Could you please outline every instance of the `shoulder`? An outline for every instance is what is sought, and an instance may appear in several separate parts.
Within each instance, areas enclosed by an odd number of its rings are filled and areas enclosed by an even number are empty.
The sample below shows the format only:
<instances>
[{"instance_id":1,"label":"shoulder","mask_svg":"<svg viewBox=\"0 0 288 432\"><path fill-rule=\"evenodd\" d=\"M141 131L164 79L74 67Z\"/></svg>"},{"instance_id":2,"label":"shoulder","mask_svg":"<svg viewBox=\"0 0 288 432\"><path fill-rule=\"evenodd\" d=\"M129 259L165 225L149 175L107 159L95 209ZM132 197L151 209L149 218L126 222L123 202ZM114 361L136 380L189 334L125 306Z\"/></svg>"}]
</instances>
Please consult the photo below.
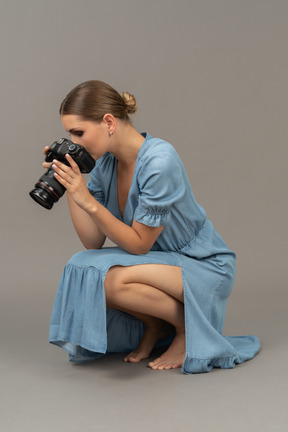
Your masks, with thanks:
<instances>
[{"instance_id":1,"label":"shoulder","mask_svg":"<svg viewBox=\"0 0 288 432\"><path fill-rule=\"evenodd\" d=\"M141 165L141 171L146 170L159 170L167 173L174 169L178 170L181 164L181 160L176 150L173 145L166 141L162 139L158 138L154 138L148 135L147 140L140 159Z\"/></svg>"},{"instance_id":2,"label":"shoulder","mask_svg":"<svg viewBox=\"0 0 288 432\"><path fill-rule=\"evenodd\" d=\"M162 154L165 154L170 155L175 157L179 157L176 150L172 144L164 139L152 137L151 135L147 134L146 133L146 138L145 142L143 146L143 151L141 154L141 158L144 159L151 157L151 156L156 157Z\"/></svg>"},{"instance_id":3,"label":"shoulder","mask_svg":"<svg viewBox=\"0 0 288 432\"><path fill-rule=\"evenodd\" d=\"M157 189L159 195L161 188L161 194L172 193L172 191L177 191L182 184L184 175L183 166L179 157L174 147L168 142L162 139L152 137L145 142L145 146L142 150L137 179L139 186L141 192L146 191L153 191L154 194Z\"/></svg>"}]
</instances>

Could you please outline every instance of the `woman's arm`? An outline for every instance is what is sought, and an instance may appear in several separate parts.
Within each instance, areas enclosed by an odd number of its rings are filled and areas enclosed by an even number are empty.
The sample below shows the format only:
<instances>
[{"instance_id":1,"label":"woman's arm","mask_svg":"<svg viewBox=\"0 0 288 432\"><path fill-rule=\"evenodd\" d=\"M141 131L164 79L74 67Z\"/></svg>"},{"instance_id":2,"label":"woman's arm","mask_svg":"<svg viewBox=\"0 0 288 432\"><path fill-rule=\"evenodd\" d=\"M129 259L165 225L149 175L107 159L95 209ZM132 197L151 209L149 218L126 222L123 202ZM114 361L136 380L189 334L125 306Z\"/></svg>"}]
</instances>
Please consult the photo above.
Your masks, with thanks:
<instances>
[{"instance_id":1,"label":"woman's arm","mask_svg":"<svg viewBox=\"0 0 288 432\"><path fill-rule=\"evenodd\" d=\"M55 171L57 180L67 189L70 208L73 213L72 219L75 227L84 245L90 247L94 248L95 243L100 245L103 238L98 239L99 231L104 237L108 237L114 243L126 251L133 254L144 254L149 251L162 231L164 227L149 227L138 222L134 221L131 227L116 218L90 194L79 168L73 159L67 153L66 157L70 165L69 167L56 160L53 161L53 168ZM90 237L93 232L93 226L91 223L95 225L94 230L94 235ZM87 221L87 227L84 226Z\"/></svg>"},{"instance_id":2,"label":"woman's arm","mask_svg":"<svg viewBox=\"0 0 288 432\"><path fill-rule=\"evenodd\" d=\"M103 245L105 241L106 237L95 223L88 214L75 203L73 199L70 195L67 189L66 194L68 203L73 224L76 231L78 235L80 240L86 249L100 249ZM51 166L51 163L45 162L41 165L47 169ZM42 150L45 156L48 150L49 150L49 146L47 146Z\"/></svg>"},{"instance_id":3,"label":"woman's arm","mask_svg":"<svg viewBox=\"0 0 288 432\"><path fill-rule=\"evenodd\" d=\"M66 194L69 206L71 216L74 227L78 235L80 240L86 249L100 249L103 245L105 241L106 237L89 215L75 203L73 199L67 190Z\"/></svg>"},{"instance_id":4,"label":"woman's arm","mask_svg":"<svg viewBox=\"0 0 288 432\"><path fill-rule=\"evenodd\" d=\"M92 220L98 225L101 230L107 237L124 250L132 254L147 254L163 230L164 226L156 227L150 227L135 221L133 221L132 228L113 216L106 208L94 200L87 209L87 214L89 214Z\"/></svg>"}]
</instances>

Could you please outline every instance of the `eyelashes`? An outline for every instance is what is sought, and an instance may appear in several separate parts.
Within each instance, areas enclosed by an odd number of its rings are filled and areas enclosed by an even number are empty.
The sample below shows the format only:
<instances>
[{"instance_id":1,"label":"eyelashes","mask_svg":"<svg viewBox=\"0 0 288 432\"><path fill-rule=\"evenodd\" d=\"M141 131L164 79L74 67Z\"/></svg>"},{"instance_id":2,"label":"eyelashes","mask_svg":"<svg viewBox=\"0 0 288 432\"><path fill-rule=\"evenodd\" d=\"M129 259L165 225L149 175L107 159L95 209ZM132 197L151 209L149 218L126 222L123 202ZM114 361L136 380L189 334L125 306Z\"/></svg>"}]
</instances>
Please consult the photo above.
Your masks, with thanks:
<instances>
[{"instance_id":1,"label":"eyelashes","mask_svg":"<svg viewBox=\"0 0 288 432\"><path fill-rule=\"evenodd\" d=\"M77 137L82 137L84 133L84 132L80 130L78 131L71 130L70 132L69 130L69 133L72 137L73 135Z\"/></svg>"}]
</instances>

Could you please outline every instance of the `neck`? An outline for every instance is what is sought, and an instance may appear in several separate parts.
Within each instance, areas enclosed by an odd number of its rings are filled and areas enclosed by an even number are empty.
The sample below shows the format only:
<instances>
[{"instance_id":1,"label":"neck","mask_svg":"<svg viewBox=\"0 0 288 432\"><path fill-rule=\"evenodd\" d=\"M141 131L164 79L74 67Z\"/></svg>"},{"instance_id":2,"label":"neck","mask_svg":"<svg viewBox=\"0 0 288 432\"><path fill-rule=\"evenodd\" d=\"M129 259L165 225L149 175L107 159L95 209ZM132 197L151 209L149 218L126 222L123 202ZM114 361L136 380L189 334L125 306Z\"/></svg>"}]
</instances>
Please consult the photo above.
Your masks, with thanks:
<instances>
[{"instance_id":1,"label":"neck","mask_svg":"<svg viewBox=\"0 0 288 432\"><path fill-rule=\"evenodd\" d=\"M145 139L130 123L124 124L118 124L116 128L112 139L110 152L117 158L118 164L124 168L128 168L135 164L138 152Z\"/></svg>"}]
</instances>

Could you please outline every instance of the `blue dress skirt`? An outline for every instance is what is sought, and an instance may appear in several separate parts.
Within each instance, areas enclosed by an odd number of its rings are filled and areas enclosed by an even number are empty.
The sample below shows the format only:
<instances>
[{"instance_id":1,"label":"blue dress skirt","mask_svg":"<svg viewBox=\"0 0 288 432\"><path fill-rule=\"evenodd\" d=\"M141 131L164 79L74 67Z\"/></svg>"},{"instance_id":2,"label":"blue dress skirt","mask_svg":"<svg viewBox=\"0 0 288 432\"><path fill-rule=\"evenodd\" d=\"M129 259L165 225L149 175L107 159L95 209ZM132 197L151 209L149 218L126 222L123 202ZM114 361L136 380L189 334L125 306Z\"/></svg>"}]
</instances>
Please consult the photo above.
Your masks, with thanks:
<instances>
[{"instance_id":1,"label":"blue dress skirt","mask_svg":"<svg viewBox=\"0 0 288 432\"><path fill-rule=\"evenodd\" d=\"M183 164L172 146L165 141L153 138L148 134L143 134L145 140L138 153L135 169L123 218L124 223L131 225L133 220L151 226L166 226L150 251L144 255L132 255L117 247L83 251L73 256L65 267L56 296L50 324L49 341L65 349L69 354L70 362L80 362L93 360L106 353L129 352L135 349L140 343L144 330L143 322L128 314L106 307L104 284L106 273L112 266L132 266L142 264L163 264L181 267L184 293L185 326L186 336L186 356L182 369L184 373L209 372L213 367L222 368L230 368L254 357L261 347L257 336L222 336L228 297L233 287L235 276L235 253L229 249L206 216L205 210L195 201ZM97 161L88 185L91 194L116 217L121 220L117 197L117 162L112 154L108 153ZM168 345L173 340L173 335L157 345Z\"/></svg>"}]
</instances>

